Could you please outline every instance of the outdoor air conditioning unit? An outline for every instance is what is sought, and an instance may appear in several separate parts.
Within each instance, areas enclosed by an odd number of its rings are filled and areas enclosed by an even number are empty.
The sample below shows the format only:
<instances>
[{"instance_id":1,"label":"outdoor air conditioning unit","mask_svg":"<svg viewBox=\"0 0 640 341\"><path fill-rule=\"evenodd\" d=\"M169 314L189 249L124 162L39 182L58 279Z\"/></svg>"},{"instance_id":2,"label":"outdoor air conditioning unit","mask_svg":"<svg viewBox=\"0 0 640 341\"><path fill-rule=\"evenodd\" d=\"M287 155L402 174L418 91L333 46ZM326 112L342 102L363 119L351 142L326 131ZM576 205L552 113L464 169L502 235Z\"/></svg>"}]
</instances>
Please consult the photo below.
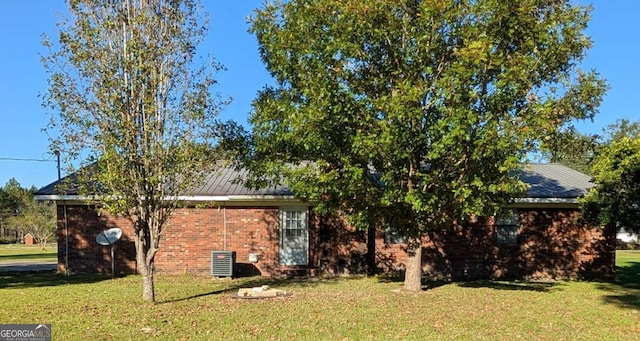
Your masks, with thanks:
<instances>
[{"instance_id":1,"label":"outdoor air conditioning unit","mask_svg":"<svg viewBox=\"0 0 640 341\"><path fill-rule=\"evenodd\" d=\"M232 251L211 251L211 275L218 277L232 277L233 273L233 266L235 259L235 253Z\"/></svg>"}]
</instances>

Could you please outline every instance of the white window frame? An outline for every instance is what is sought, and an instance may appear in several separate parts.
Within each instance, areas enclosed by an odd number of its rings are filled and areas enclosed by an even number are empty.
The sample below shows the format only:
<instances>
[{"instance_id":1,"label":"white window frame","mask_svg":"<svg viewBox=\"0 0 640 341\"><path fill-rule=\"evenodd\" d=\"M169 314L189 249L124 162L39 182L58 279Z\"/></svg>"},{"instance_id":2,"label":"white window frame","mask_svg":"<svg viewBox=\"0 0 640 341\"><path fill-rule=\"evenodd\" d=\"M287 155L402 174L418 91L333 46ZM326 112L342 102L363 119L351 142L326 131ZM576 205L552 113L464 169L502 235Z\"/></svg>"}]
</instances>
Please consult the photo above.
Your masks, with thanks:
<instances>
[{"instance_id":1,"label":"white window frame","mask_svg":"<svg viewBox=\"0 0 640 341\"><path fill-rule=\"evenodd\" d=\"M496 220L496 224L497 244L502 245L517 245L518 241L520 222L520 215L518 209L506 209L501 211L499 215L495 218Z\"/></svg>"}]
</instances>

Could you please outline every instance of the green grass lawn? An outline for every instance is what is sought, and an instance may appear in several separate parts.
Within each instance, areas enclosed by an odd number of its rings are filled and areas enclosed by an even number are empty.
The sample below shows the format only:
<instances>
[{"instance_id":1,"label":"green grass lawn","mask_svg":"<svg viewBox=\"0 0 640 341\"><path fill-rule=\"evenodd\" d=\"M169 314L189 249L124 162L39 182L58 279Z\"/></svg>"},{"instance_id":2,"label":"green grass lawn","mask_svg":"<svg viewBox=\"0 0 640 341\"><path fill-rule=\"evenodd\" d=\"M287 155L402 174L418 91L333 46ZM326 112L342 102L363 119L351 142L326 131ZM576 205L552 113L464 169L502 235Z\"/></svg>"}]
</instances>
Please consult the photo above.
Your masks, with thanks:
<instances>
[{"instance_id":1,"label":"green grass lawn","mask_svg":"<svg viewBox=\"0 0 640 341\"><path fill-rule=\"evenodd\" d=\"M57 261L57 244L48 244L44 249L39 245L9 244L0 244L0 262L25 260L46 261Z\"/></svg>"},{"instance_id":2,"label":"green grass lawn","mask_svg":"<svg viewBox=\"0 0 640 341\"><path fill-rule=\"evenodd\" d=\"M640 252L618 252L618 278L615 283L574 282L523 283L519 282L465 282L436 285L418 294L399 291L402 283L375 277L330 279L314 281L293 281L271 282L272 287L293 292L291 297L261 300L242 300L231 297L239 287L262 285L266 281L258 278L230 280L217 280L206 277L156 275L157 304L141 304L141 279L137 275L113 279L107 276L72 276L68 279L60 274L0 274L0 323L52 323L54 340L84 340L88 339L139 340L154 338L165 340L514 340L626 340L640 338Z\"/></svg>"}]
</instances>

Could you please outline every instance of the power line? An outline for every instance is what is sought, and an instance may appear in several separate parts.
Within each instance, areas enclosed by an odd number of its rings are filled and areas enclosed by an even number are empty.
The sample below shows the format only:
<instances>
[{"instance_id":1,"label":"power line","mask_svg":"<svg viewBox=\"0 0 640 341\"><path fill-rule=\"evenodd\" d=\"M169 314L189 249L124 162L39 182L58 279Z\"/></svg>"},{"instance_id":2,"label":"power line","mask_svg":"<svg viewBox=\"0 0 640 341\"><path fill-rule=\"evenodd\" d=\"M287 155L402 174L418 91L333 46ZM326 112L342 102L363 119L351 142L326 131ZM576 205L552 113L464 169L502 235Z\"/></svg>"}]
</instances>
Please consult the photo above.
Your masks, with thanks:
<instances>
[{"instance_id":1,"label":"power line","mask_svg":"<svg viewBox=\"0 0 640 341\"><path fill-rule=\"evenodd\" d=\"M56 162L56 160L39 159L31 158L20 158L4 157L0 157L0 161L14 161L33 162Z\"/></svg>"}]
</instances>

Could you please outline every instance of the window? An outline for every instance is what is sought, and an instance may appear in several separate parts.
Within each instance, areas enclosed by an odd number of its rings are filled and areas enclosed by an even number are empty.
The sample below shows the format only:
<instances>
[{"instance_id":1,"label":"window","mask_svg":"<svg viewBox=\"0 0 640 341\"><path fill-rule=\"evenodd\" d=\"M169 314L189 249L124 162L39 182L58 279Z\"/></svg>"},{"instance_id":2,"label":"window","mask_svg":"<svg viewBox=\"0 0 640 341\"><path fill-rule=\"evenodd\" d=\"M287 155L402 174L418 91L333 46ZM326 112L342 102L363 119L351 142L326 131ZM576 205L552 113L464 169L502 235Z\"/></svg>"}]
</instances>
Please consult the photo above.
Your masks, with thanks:
<instances>
[{"instance_id":1,"label":"window","mask_svg":"<svg viewBox=\"0 0 640 341\"><path fill-rule=\"evenodd\" d=\"M385 244L402 244L406 243L406 238L393 229L389 226L387 226L384 231L384 238Z\"/></svg>"},{"instance_id":2,"label":"window","mask_svg":"<svg viewBox=\"0 0 640 341\"><path fill-rule=\"evenodd\" d=\"M500 213L496 219L497 241L498 244L508 245L512 245L517 244L518 240L519 218L519 211L512 209L510 210L504 210Z\"/></svg>"},{"instance_id":3,"label":"window","mask_svg":"<svg viewBox=\"0 0 640 341\"><path fill-rule=\"evenodd\" d=\"M298 210L282 210L282 230L285 237L298 237L303 236L306 229L307 224L306 219L306 212Z\"/></svg>"}]
</instances>

